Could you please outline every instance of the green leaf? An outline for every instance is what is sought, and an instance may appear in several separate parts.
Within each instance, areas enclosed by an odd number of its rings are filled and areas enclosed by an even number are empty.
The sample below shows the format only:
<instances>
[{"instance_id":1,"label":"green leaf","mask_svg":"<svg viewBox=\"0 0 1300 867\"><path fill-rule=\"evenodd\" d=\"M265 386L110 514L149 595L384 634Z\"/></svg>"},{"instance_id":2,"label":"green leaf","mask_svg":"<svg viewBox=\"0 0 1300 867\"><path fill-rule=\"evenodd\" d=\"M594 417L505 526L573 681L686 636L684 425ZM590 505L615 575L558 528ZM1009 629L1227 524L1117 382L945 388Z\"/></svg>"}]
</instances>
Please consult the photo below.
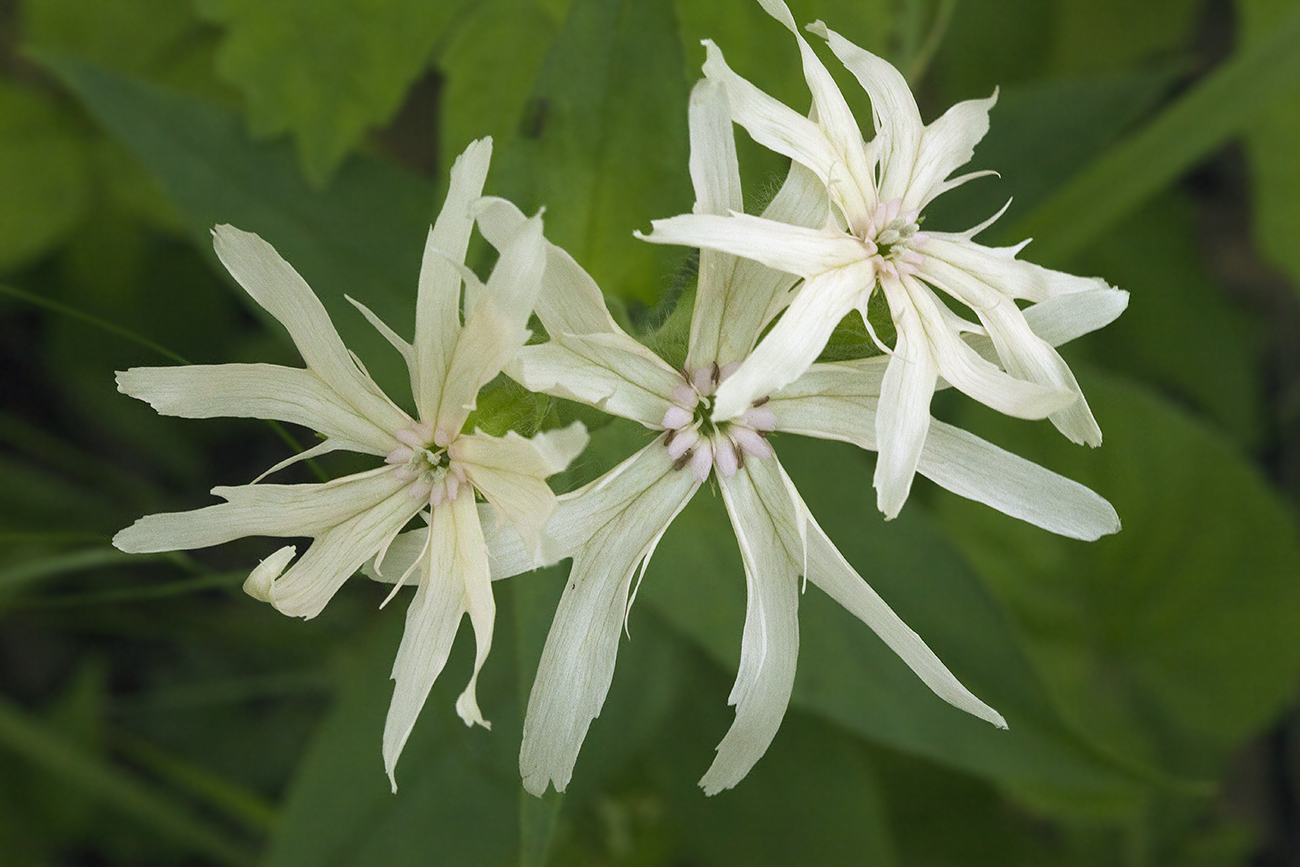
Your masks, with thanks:
<instances>
[{"instance_id":1,"label":"green leaf","mask_svg":"<svg viewBox=\"0 0 1300 867\"><path fill-rule=\"evenodd\" d=\"M647 228L650 219L689 211L692 199L687 171L686 90L674 16L670 4L635 0L576 0L542 67L517 138L499 160L501 187L527 211L546 205L547 238L568 250L609 294L651 304L686 251L631 241L632 231Z\"/></svg>"},{"instance_id":2,"label":"green leaf","mask_svg":"<svg viewBox=\"0 0 1300 867\"><path fill-rule=\"evenodd\" d=\"M226 28L226 37L218 55L218 72L244 93L251 129L258 138L293 132L303 167L313 185L323 185L367 131L394 117L408 88L424 70L434 47L466 3L419 0L202 0L201 11Z\"/></svg>"},{"instance_id":3,"label":"green leaf","mask_svg":"<svg viewBox=\"0 0 1300 867\"><path fill-rule=\"evenodd\" d=\"M206 250L208 232L214 224L230 223L263 236L303 275L329 309L342 336L390 394L401 394L407 376L391 347L344 301L344 293L358 297L400 333L411 333L414 317L412 304L425 236L433 213L434 191L427 182L392 166L365 160L352 161L326 190L311 190L295 171L293 157L283 145L254 144L245 136L235 115L224 109L70 59L47 58L45 62L101 122L158 178Z\"/></svg>"},{"instance_id":4,"label":"green leaf","mask_svg":"<svg viewBox=\"0 0 1300 867\"><path fill-rule=\"evenodd\" d=\"M83 218L89 203L89 173L85 148L73 127L45 94L0 80L0 188L5 192L0 198L0 271L10 270L49 251Z\"/></svg>"},{"instance_id":5,"label":"green leaf","mask_svg":"<svg viewBox=\"0 0 1300 867\"><path fill-rule=\"evenodd\" d=\"M1246 153L1250 164L1254 232L1261 251L1269 259L1288 274L1294 286L1300 292L1300 247L1295 242L1300 236L1300 161L1295 157L1300 150L1300 94L1293 94L1281 99L1248 126L1245 138ZM1238 0L1236 5L1242 25L1241 45L1248 48L1266 43L1276 27L1285 26L1287 17L1296 15L1297 3L1292 0Z\"/></svg>"},{"instance_id":6,"label":"green leaf","mask_svg":"<svg viewBox=\"0 0 1300 867\"><path fill-rule=\"evenodd\" d=\"M1017 629L950 544L929 524L918 503L911 503L899 518L886 524L875 509L870 462L860 451L846 445L785 437L776 442L777 452L828 535L897 613L916 630L969 688L1005 715L1010 731L1000 731L943 703L865 626L812 587L801 597L801 656L793 703L859 736L977 774L1060 807L1109 811L1127 809L1144 785L1140 773L1104 755L1062 721L1018 639ZM738 660L745 601L743 573L726 514L706 487L670 528L647 574L640 594L673 624L733 670Z\"/></svg>"},{"instance_id":7,"label":"green leaf","mask_svg":"<svg viewBox=\"0 0 1300 867\"><path fill-rule=\"evenodd\" d=\"M1216 280L1203 252L1203 242L1191 208L1182 196L1169 194L1160 197L1117 226L1080 258L1079 271L1104 275L1107 281L1132 291L1133 301L1118 321L1086 338L1086 356L1110 369L1133 375L1187 401L1248 447L1257 445L1262 437L1263 393L1259 378L1265 344L1262 326L1246 309L1231 302L1226 289Z\"/></svg>"},{"instance_id":8,"label":"green leaf","mask_svg":"<svg viewBox=\"0 0 1300 867\"><path fill-rule=\"evenodd\" d=\"M183 40L191 38L200 25L190 4L164 0L115 0L111 3L86 4L80 0L23 0L23 36L26 44L40 51L75 55L86 61L124 71L142 72L183 52L193 52L194 44L184 45Z\"/></svg>"},{"instance_id":9,"label":"green leaf","mask_svg":"<svg viewBox=\"0 0 1300 867\"><path fill-rule=\"evenodd\" d=\"M950 497L938 502L951 534L1028 630L1035 656L1069 712L1111 743L1176 773L1215 773L1226 749L1274 719L1292 698L1300 666L1300 583L1300 548L1293 513L1230 442L1140 387L1096 375L1084 377L1084 388L1107 436L1102 449L1083 450L1041 429L970 407L964 416L981 435L1090 486L1112 500L1125 525L1119 534L1088 544L1047 536L998 514Z\"/></svg>"},{"instance_id":10,"label":"green leaf","mask_svg":"<svg viewBox=\"0 0 1300 867\"><path fill-rule=\"evenodd\" d=\"M1273 109L1278 99L1293 93L1300 84L1300 53L1294 49L1300 41L1300 9L1276 26L1266 40L1247 49L1211 73L1138 132L1100 158L1027 219L1013 227L1008 237L1035 237L1035 260L1060 263L1089 243L1243 129L1264 111Z\"/></svg>"},{"instance_id":11,"label":"green leaf","mask_svg":"<svg viewBox=\"0 0 1300 867\"><path fill-rule=\"evenodd\" d=\"M1066 75L1090 75L1138 65L1153 58L1181 51L1192 35L1204 8L1195 0L1149 0L1136 4L1123 0L1056 0L1057 14L1052 67L1054 73Z\"/></svg>"}]
</instances>

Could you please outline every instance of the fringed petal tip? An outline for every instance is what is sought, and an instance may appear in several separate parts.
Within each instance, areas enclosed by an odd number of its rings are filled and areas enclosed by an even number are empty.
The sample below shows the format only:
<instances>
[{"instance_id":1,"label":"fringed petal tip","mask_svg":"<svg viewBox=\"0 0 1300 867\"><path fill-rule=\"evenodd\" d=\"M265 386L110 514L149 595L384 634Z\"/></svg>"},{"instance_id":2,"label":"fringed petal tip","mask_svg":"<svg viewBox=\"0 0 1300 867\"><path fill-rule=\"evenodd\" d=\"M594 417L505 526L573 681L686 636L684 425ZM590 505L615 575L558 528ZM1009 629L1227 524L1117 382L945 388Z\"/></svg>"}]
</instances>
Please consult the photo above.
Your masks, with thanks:
<instances>
[{"instance_id":1,"label":"fringed petal tip","mask_svg":"<svg viewBox=\"0 0 1300 867\"><path fill-rule=\"evenodd\" d=\"M263 560L253 569L241 588L251 597L274 606L273 593L275 579L279 577L296 554L296 546L284 546Z\"/></svg>"}]
</instances>

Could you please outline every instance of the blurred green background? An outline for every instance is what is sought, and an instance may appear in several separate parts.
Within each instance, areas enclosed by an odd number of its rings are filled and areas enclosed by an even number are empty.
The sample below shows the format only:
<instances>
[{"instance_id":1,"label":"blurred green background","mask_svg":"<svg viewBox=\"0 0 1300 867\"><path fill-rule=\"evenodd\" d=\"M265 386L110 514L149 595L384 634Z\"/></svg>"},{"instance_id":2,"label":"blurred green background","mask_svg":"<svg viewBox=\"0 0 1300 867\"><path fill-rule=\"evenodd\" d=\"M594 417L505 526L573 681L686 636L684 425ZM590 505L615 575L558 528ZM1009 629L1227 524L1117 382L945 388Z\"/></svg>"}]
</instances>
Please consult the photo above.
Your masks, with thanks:
<instances>
[{"instance_id":1,"label":"blurred green background","mask_svg":"<svg viewBox=\"0 0 1300 867\"><path fill-rule=\"evenodd\" d=\"M896 63L914 85L928 121L956 100L1001 93L973 167L1000 171L938 200L926 226L962 230L1014 200L984 242L1033 241L1025 259L1107 279L1133 296L1120 321L1066 349L1107 437L1098 451L1071 446L1046 425L998 418L959 396L941 395L937 412L1110 497L1125 523L1122 533L1091 544L1064 540L921 485L898 520L885 524L874 508L871 456L835 444L782 439L777 448L817 518L857 568L975 692L1008 717L1002 733L934 699L870 632L812 589L801 598L801 656L793 706L769 753L737 789L706 800L695 785L726 728L744 606L743 574L720 501L705 489L661 544L632 615L609 700L589 736L568 794L537 800L521 792L516 764L523 705L564 567L498 584L499 628L479 698L494 730L466 730L451 709L473 653L460 644L405 751L391 796L379 754L401 617L376 586L354 579L316 621L292 622L239 592L248 569L277 543L255 539L188 554L126 557L107 542L142 513L202 507L212 485L245 483L294 448L263 422L166 419L114 391L113 370L186 361L299 361L285 335L228 280L211 254L208 228L224 221L263 235L311 282L377 380L400 393L399 360L343 299L348 292L409 335L421 247L451 160L473 137L496 137L489 191L545 211L547 234L585 265L636 326L660 322L689 269L688 251L635 242L631 231L690 208L685 100L711 36L737 71L801 111L808 101L792 37L747 0L1 0L0 18L0 865L302 864L751 865L1289 865L1300 863L1300 546L1300 4L1289 0L791 0L796 21L817 19ZM786 165L738 134L749 209L773 193ZM591 477L645 439L613 425L598 431L574 476ZM861 120L871 116L859 89L835 69Z\"/></svg>"}]
</instances>

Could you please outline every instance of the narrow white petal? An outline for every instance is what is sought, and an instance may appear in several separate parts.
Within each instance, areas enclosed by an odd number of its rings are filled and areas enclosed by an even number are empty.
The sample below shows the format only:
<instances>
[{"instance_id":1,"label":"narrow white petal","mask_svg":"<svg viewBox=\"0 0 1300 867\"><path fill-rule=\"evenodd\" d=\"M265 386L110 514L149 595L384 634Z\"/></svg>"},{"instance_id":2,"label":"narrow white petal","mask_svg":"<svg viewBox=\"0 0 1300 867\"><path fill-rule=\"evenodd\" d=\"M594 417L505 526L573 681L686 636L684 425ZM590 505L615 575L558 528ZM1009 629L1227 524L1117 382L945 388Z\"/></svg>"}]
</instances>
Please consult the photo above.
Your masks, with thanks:
<instances>
[{"instance_id":1,"label":"narrow white petal","mask_svg":"<svg viewBox=\"0 0 1300 867\"><path fill-rule=\"evenodd\" d=\"M407 421L406 416L387 399L369 377L360 369L340 338L322 304L303 279L270 245L255 234L244 232L227 225L220 225L213 230L214 248L221 262L252 298L284 325L309 368L358 414L383 429L397 430Z\"/></svg>"},{"instance_id":2,"label":"narrow white petal","mask_svg":"<svg viewBox=\"0 0 1300 867\"><path fill-rule=\"evenodd\" d=\"M135 368L117 373L117 385L120 392L148 402L159 414L191 418L232 417L270 419L304 425L327 436L362 445L360 450L377 455L387 454L396 444L391 432L382 429L360 414L312 371L269 364L233 364L193 365L164 368Z\"/></svg>"},{"instance_id":3,"label":"narrow white petal","mask_svg":"<svg viewBox=\"0 0 1300 867\"><path fill-rule=\"evenodd\" d=\"M235 487L217 487L211 492L228 502L191 511L144 516L114 537L113 545L128 553L146 553L203 548L250 536L316 536L359 513L374 507L405 487L406 483L396 479L389 466L320 484L278 485L259 484Z\"/></svg>"},{"instance_id":4,"label":"narrow white petal","mask_svg":"<svg viewBox=\"0 0 1300 867\"><path fill-rule=\"evenodd\" d=\"M488 282L484 296L478 300L457 338L436 413L432 416L421 415L423 420L436 419L436 425L449 432L459 431L475 405L479 390L512 360L529 336L526 326L540 287L544 261L544 243L540 218L532 218L503 250Z\"/></svg>"},{"instance_id":5,"label":"narrow white petal","mask_svg":"<svg viewBox=\"0 0 1300 867\"><path fill-rule=\"evenodd\" d=\"M940 117L926 128L920 141L917 161L913 169L911 184L901 206L904 211L921 209L941 193L971 178L971 176L947 182L950 175L973 157L974 147L987 133L989 126L989 111L997 101L996 91L990 98L964 101L952 106Z\"/></svg>"},{"instance_id":6,"label":"narrow white petal","mask_svg":"<svg viewBox=\"0 0 1300 867\"><path fill-rule=\"evenodd\" d=\"M395 766L432 686L445 665L462 617L468 611L475 632L477 649L474 670L468 687L457 702L457 709L467 725L478 724L489 727L480 714L475 697L475 682L490 649L495 608L489 582L486 550L473 497L463 494L444 507L434 510L428 538L429 556L423 565L420 583L407 611L406 628L391 672L396 684L385 727L383 749L386 769L396 792Z\"/></svg>"},{"instance_id":7,"label":"narrow white petal","mask_svg":"<svg viewBox=\"0 0 1300 867\"><path fill-rule=\"evenodd\" d=\"M546 242L546 264L540 292L536 300L535 312L548 332L572 334L622 333L608 312L600 289L587 272L565 251L557 245ZM489 197L481 201L478 210L479 227L485 238L497 248L502 249L509 238L518 233L527 219L515 205L504 199Z\"/></svg>"},{"instance_id":8,"label":"narrow white petal","mask_svg":"<svg viewBox=\"0 0 1300 867\"><path fill-rule=\"evenodd\" d=\"M929 408L937 379L938 369L926 343L915 336L917 325L908 314L898 326L896 346L883 378L876 422L876 439L879 451L873 483L877 491L878 508L889 518L896 517L907 498L931 422Z\"/></svg>"},{"instance_id":9,"label":"narrow white petal","mask_svg":"<svg viewBox=\"0 0 1300 867\"><path fill-rule=\"evenodd\" d=\"M871 149L880 161L881 180L878 194L880 202L888 202L905 196L912 181L924 128L916 102L902 74L888 62L850 42L818 21L809 27L810 31L826 39L831 49L867 92L871 101L877 135Z\"/></svg>"},{"instance_id":10,"label":"narrow white petal","mask_svg":"<svg viewBox=\"0 0 1300 867\"><path fill-rule=\"evenodd\" d=\"M919 467L921 473L952 492L991 506L999 511L1061 535L1090 541L1120 530L1120 520L1110 503L1086 487L998 447L960 428L933 421Z\"/></svg>"},{"instance_id":11,"label":"narrow white petal","mask_svg":"<svg viewBox=\"0 0 1300 867\"><path fill-rule=\"evenodd\" d=\"M965 688L911 628L907 626L849 564L813 519L809 515L808 552L808 579L872 629L938 696L954 706L987 721L1000 728L1007 728L1003 717Z\"/></svg>"},{"instance_id":12,"label":"narrow white petal","mask_svg":"<svg viewBox=\"0 0 1300 867\"><path fill-rule=\"evenodd\" d=\"M707 248L755 260L772 268L805 277L811 277L865 260L866 252L862 244L850 235L834 230L794 226L744 214L725 216L691 214L652 221L652 234L637 236L649 242Z\"/></svg>"},{"instance_id":13,"label":"narrow white petal","mask_svg":"<svg viewBox=\"0 0 1300 867\"><path fill-rule=\"evenodd\" d=\"M1108 287L1058 296L1033 304L1023 311L1026 320L1036 334L1053 346L1058 346L1110 324L1127 308L1129 301L1129 292Z\"/></svg>"},{"instance_id":14,"label":"narrow white petal","mask_svg":"<svg viewBox=\"0 0 1300 867\"><path fill-rule=\"evenodd\" d=\"M474 222L470 207L481 196L493 150L491 137L472 142L456 159L451 169L448 193L441 210L427 237L419 280L414 346L416 363L411 377L418 385L415 390L416 405L422 419L434 418L441 401L441 394L450 367L460 328L461 276L452 263L463 263Z\"/></svg>"},{"instance_id":15,"label":"narrow white petal","mask_svg":"<svg viewBox=\"0 0 1300 867\"><path fill-rule=\"evenodd\" d=\"M527 389L589 404L608 413L637 421L656 429L671 404L666 396L682 381L680 373L672 369L656 355L624 333L605 333L581 336L553 334L551 342L523 347L507 372Z\"/></svg>"},{"instance_id":16,"label":"narrow white petal","mask_svg":"<svg viewBox=\"0 0 1300 867\"><path fill-rule=\"evenodd\" d=\"M548 636L529 699L519 763L526 790L540 796L552 783L558 792L566 787L590 723L599 714L612 679L620 632L625 620L632 579L638 565L649 556L662 533L699 486L688 472L674 471L659 439L573 498L556 515L557 534L564 543L569 532L585 537L585 543L574 547L574 562Z\"/></svg>"},{"instance_id":17,"label":"narrow white petal","mask_svg":"<svg viewBox=\"0 0 1300 867\"><path fill-rule=\"evenodd\" d=\"M284 546L263 560L252 570L242 586L245 593L261 602L272 603L272 588L275 580L280 576L296 554L296 546Z\"/></svg>"},{"instance_id":18,"label":"narrow white petal","mask_svg":"<svg viewBox=\"0 0 1300 867\"><path fill-rule=\"evenodd\" d=\"M719 485L739 544L746 577L747 603L740 661L729 703L736 707L736 719L717 748L716 758L699 784L709 796L737 784L767 750L787 710L795 675L799 641L797 613L799 578L805 560L792 504L779 477L779 466L775 460L752 461L730 478L719 478Z\"/></svg>"},{"instance_id":19,"label":"narrow white petal","mask_svg":"<svg viewBox=\"0 0 1300 867\"><path fill-rule=\"evenodd\" d=\"M794 381L807 370L824 348L837 324L871 290L876 278L870 262L859 262L849 266L808 280L782 316L735 373L718 388L713 415L714 421L721 421L736 417L753 403Z\"/></svg>"},{"instance_id":20,"label":"narrow white petal","mask_svg":"<svg viewBox=\"0 0 1300 867\"><path fill-rule=\"evenodd\" d=\"M708 79L719 82L725 87L733 120L746 129L754 140L765 147L789 157L810 169L825 183L830 180L841 159L821 128L815 123L762 91L730 69L721 52L711 40L703 40L707 57L702 69Z\"/></svg>"},{"instance_id":21,"label":"narrow white petal","mask_svg":"<svg viewBox=\"0 0 1300 867\"><path fill-rule=\"evenodd\" d=\"M691 93L688 111L690 139L689 171L696 198L694 213L722 215L743 211L743 199L738 162L725 88L717 82L702 78L694 87Z\"/></svg>"},{"instance_id":22,"label":"narrow white petal","mask_svg":"<svg viewBox=\"0 0 1300 867\"><path fill-rule=\"evenodd\" d=\"M576 422L567 428L540 433L528 440L512 430L503 437L493 437L478 431L471 435L461 437L452 445L453 457L464 466L473 485L493 507L497 521L511 524L524 542L535 563L552 562L558 557L548 552L555 544L549 543L543 532L557 505L556 497L543 480L565 468L585 448L588 438L582 423Z\"/></svg>"},{"instance_id":23,"label":"narrow white petal","mask_svg":"<svg viewBox=\"0 0 1300 867\"><path fill-rule=\"evenodd\" d=\"M1094 277L1082 277L1050 269L1015 258L1015 254L1024 246L993 248L978 244L960 235L928 232L923 252L928 257L934 257L976 277L1003 295L1038 302L1057 296L1110 288L1104 280Z\"/></svg>"}]
</instances>

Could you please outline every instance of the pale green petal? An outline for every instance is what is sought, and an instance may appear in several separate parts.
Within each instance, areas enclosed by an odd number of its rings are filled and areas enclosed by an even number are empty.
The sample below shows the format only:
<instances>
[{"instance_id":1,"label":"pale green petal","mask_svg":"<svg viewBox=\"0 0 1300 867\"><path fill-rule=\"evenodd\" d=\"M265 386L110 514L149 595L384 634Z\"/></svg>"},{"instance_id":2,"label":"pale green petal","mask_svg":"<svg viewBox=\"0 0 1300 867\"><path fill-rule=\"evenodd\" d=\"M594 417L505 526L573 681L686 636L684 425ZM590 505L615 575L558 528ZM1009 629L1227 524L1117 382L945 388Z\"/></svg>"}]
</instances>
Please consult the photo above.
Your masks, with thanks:
<instances>
[{"instance_id":1,"label":"pale green petal","mask_svg":"<svg viewBox=\"0 0 1300 867\"><path fill-rule=\"evenodd\" d=\"M728 702L736 707L735 721L717 748L715 760L699 783L708 796L737 784L767 750L787 710L795 676L799 642L797 613L800 575L804 564L804 548L793 507L782 480L779 465L772 459L751 461L730 478L719 478L719 485L740 549L746 577L747 605L737 677Z\"/></svg>"},{"instance_id":2,"label":"pale green petal","mask_svg":"<svg viewBox=\"0 0 1300 867\"><path fill-rule=\"evenodd\" d=\"M472 143L453 163L447 197L435 223L428 235L419 279L412 377L416 404L421 420L436 417L460 329L461 276L453 263L463 263L474 222L471 207L481 195L492 153L492 139L484 138Z\"/></svg>"},{"instance_id":3,"label":"pale green petal","mask_svg":"<svg viewBox=\"0 0 1300 867\"><path fill-rule=\"evenodd\" d=\"M361 445L363 451L378 455L386 454L396 446L392 433L377 426L344 401L312 371L269 364L192 365L166 368L135 368L117 373L118 391L148 402L159 414L191 418L232 417L270 419L303 425L325 435Z\"/></svg>"},{"instance_id":4,"label":"pale green petal","mask_svg":"<svg viewBox=\"0 0 1300 867\"><path fill-rule=\"evenodd\" d=\"M547 241L546 246L546 263L541 290L536 300L535 313L550 334L568 334L623 333L608 312L601 291L589 274L562 248ZM486 239L500 250L509 238L520 231L527 219L519 209L507 200L490 197L483 200L478 209L479 228Z\"/></svg>"},{"instance_id":5,"label":"pale green petal","mask_svg":"<svg viewBox=\"0 0 1300 867\"><path fill-rule=\"evenodd\" d=\"M431 527L422 534L428 542L428 553L415 594L407 610L406 627L392 670L395 686L383 736L383 757L392 786L396 792L395 766L431 688L444 667L463 615L468 612L476 635L476 659L470 683L457 702L457 710L467 725L477 724L490 727L480 713L475 696L476 680L490 649L494 621L495 607L489 582L486 549L473 497L466 494L433 511Z\"/></svg>"},{"instance_id":6,"label":"pale green petal","mask_svg":"<svg viewBox=\"0 0 1300 867\"><path fill-rule=\"evenodd\" d=\"M547 639L529 700L520 757L524 788L538 796L552 783L559 792L566 787L590 723L600 712L612 678L619 638L627 612L628 599L637 566L648 559L663 532L699 487L690 472L675 471L659 439L561 505L553 521L551 532L575 552L573 565Z\"/></svg>"},{"instance_id":7,"label":"pale green petal","mask_svg":"<svg viewBox=\"0 0 1300 867\"><path fill-rule=\"evenodd\" d=\"M554 334L550 342L524 347L507 372L529 390L553 395L595 406L607 413L635 420L650 428L658 428L671 403L668 397L674 387L682 382L681 374L671 368L656 355L624 333L580 335Z\"/></svg>"},{"instance_id":8,"label":"pale green petal","mask_svg":"<svg viewBox=\"0 0 1300 867\"><path fill-rule=\"evenodd\" d=\"M493 437L479 431L456 440L451 447L452 458L464 467L472 484L492 505L497 521L512 525L527 547L535 563L554 562L559 556L543 532L557 505L556 498L544 480L551 475L566 468L588 443L587 431L579 421L569 427L541 433L527 439L512 431L501 437Z\"/></svg>"},{"instance_id":9,"label":"pale green petal","mask_svg":"<svg viewBox=\"0 0 1300 867\"><path fill-rule=\"evenodd\" d=\"M532 218L502 251L482 298L478 299L459 334L447 372L436 416L421 416L426 421L436 418L435 425L450 434L458 432L475 406L478 392L513 359L528 337L526 325L540 288L544 261L544 243L540 218Z\"/></svg>"},{"instance_id":10,"label":"pale green petal","mask_svg":"<svg viewBox=\"0 0 1300 867\"><path fill-rule=\"evenodd\" d=\"M271 246L256 235L223 224L213 229L214 247L221 262L252 298L284 325L309 368L358 414L384 430L398 430L408 423L407 415L393 405L357 364L344 345L322 304L303 279Z\"/></svg>"},{"instance_id":11,"label":"pale green petal","mask_svg":"<svg viewBox=\"0 0 1300 867\"><path fill-rule=\"evenodd\" d=\"M249 536L293 537L318 535L357 514L375 507L405 487L406 483L396 478L390 466L320 484L279 485L265 484L214 488L212 493L228 502L192 511L144 516L114 537L113 545L128 553L145 553L202 548Z\"/></svg>"}]
</instances>

